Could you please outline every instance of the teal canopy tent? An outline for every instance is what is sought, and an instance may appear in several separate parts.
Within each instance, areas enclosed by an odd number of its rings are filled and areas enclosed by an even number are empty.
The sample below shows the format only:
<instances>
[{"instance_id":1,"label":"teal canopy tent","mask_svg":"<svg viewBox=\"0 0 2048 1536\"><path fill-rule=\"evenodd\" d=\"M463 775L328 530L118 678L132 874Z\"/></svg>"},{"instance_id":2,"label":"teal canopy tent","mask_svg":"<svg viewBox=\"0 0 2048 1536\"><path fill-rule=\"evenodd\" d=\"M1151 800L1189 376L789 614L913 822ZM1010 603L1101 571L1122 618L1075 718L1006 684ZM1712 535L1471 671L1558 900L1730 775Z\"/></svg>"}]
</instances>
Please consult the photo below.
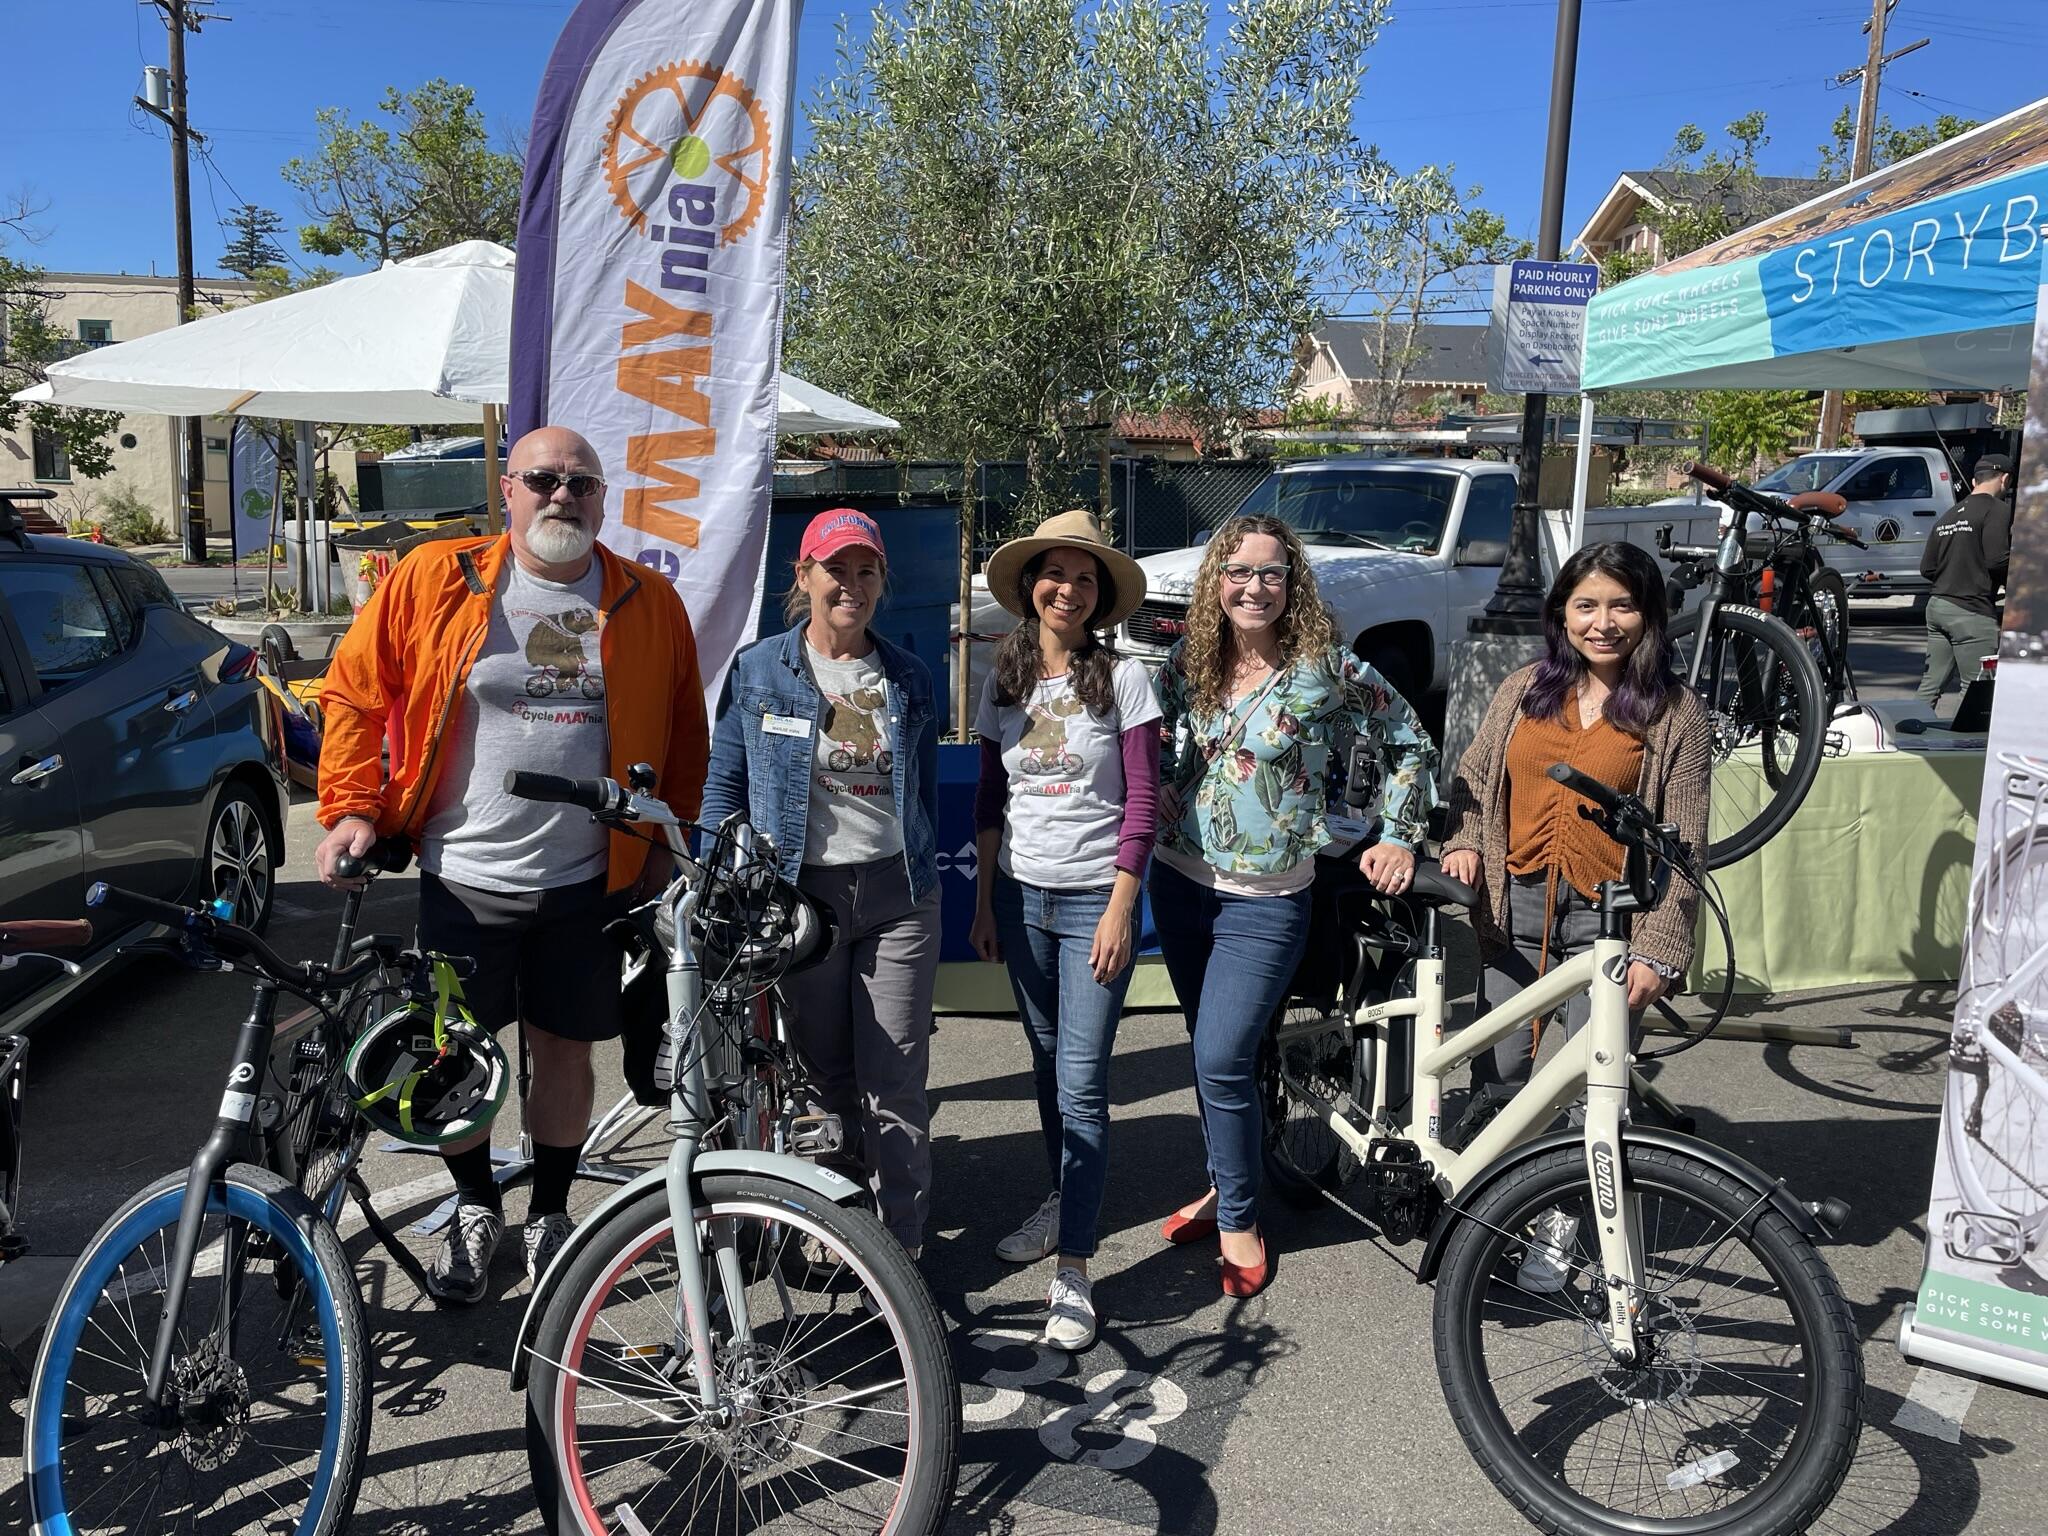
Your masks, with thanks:
<instances>
[{"instance_id":1,"label":"teal canopy tent","mask_svg":"<svg viewBox=\"0 0 2048 1536\"><path fill-rule=\"evenodd\" d=\"M1629 388L2025 388L2048 221L2048 97L1975 130L1736 233L1594 297L1587 320L1582 384L1590 392Z\"/></svg>"}]
</instances>

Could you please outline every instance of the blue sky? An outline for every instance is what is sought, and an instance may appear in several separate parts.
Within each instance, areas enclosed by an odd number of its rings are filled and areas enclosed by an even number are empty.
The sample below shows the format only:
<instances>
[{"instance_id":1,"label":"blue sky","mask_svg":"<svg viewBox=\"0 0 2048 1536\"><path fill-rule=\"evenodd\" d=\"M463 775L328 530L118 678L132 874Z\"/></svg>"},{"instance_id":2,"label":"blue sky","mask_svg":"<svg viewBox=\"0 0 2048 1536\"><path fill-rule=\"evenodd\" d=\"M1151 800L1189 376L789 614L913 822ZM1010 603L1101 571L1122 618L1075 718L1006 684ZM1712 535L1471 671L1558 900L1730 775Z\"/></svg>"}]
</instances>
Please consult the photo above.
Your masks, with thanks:
<instances>
[{"instance_id":1,"label":"blue sky","mask_svg":"<svg viewBox=\"0 0 2048 1536\"><path fill-rule=\"evenodd\" d=\"M385 85L409 86L437 75L472 85L492 125L508 129L528 118L540 73L571 0L220 0L207 8L233 16L189 42L193 124L211 136L211 165L194 163L195 247L202 272L212 272L223 244L215 217L244 199L275 207L294 229L303 217L277 167L315 146L314 110L331 104L367 116ZM1657 164L1681 123L1717 127L1753 107L1770 114L1767 172L1808 174L1834 115L1855 96L1830 80L1863 60L1860 0L1585 0L1566 225L1567 242L1620 170ZM144 64L165 62L165 34L156 13L126 0L10 0L4 40L11 89L0 141L0 192L31 186L48 204L43 245L15 252L54 270L174 270L169 154L162 131L130 106ZM1373 53L1355 120L1398 168L1450 162L1518 232L1533 239L1539 209L1555 0L1400 0ZM1933 43L1887 70L1883 106L1901 124L1951 110L1986 119L2025 103L2048 75L2048 0L2009 0L1990 8L1956 0L1902 0L1890 22L1892 47L1928 35ZM843 13L864 31L867 6L812 0L800 30L800 94L805 100L834 67L835 30Z\"/></svg>"}]
</instances>

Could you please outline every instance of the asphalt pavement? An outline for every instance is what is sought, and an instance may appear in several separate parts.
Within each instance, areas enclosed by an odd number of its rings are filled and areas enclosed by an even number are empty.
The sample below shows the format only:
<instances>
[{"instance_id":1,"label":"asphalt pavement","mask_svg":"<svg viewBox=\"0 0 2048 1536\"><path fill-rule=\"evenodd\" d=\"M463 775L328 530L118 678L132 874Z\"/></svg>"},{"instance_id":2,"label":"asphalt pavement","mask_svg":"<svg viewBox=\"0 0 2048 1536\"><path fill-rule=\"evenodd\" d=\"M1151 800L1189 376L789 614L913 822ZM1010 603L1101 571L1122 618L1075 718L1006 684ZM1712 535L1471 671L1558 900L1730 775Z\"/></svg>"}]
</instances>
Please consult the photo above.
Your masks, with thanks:
<instances>
[{"instance_id":1,"label":"asphalt pavement","mask_svg":"<svg viewBox=\"0 0 2048 1536\"><path fill-rule=\"evenodd\" d=\"M952 1326L970 1414L953 1532L1060 1535L1121 1530L1508 1533L1527 1529L1468 1456L1440 1396L1430 1340L1430 1292L1412 1278L1419 1245L1393 1248L1349 1210L1266 1210L1279 1273L1267 1293L1246 1302L1222 1297L1207 1248L1163 1245L1156 1224L1204 1181L1185 1029L1178 1013L1125 1018L1112 1075L1112 1167L1096 1269L1102 1340L1047 1381L1034 1349L1008 1335L1040 1327L1047 1266L1008 1267L991 1247L1038 1203L1047 1186L1023 1034L1014 1019L944 1019L933 1044L935 1211L922 1267ZM1892 1347L1900 1313L1917 1289L1952 995L1946 986L1885 986L1737 1001L1748 1018L1848 1027L1854 1050L1714 1041L1667 1064L1657 1084L1697 1116L1700 1134L1785 1177L1800 1198L1842 1197L1854 1213L1826 1255L1848 1295L1864 1345L1868 1382L1857 1466L1819 1529L1842 1534L2038 1531L2038 1489L2048 1485L2048 1403L2030 1394L1908 1365ZM0 1336L27 1352L68 1265L122 1197L185 1160L210 1125L246 990L238 979L139 964L37 1030L28 1066L26 1229L34 1256L0 1270ZM527 1290L509 1242L487 1302L443 1312L420 1297L351 1215L343 1226L372 1324L375 1392L369 1467L353 1530L388 1536L466 1536L539 1530L528 1486L521 1401L506 1387L511 1347ZM294 813L272 937L287 954L323 951L340 905L310 877L316 828L304 803ZM372 1147L366 1175L387 1215L407 1224L428 1215L446 1186L432 1161ZM1917 629L1858 637L1877 686L1908 692L1918 667ZM402 875L372 893L369 922L388 932L409 927L416 883ZM19 1398L0 1419L0 1481L18 1482ZM651 1167L667 1149L658 1133L642 1133L618 1153L621 1162ZM1454 930L1452 978L1470 996L1472 947ZM616 1057L600 1051L600 1103L623 1092ZM22 1517L16 1486L0 1493L0 1529ZM605 1189L585 1181L572 1204L587 1212ZM434 1239L410 1234L412 1251L426 1258Z\"/></svg>"}]
</instances>

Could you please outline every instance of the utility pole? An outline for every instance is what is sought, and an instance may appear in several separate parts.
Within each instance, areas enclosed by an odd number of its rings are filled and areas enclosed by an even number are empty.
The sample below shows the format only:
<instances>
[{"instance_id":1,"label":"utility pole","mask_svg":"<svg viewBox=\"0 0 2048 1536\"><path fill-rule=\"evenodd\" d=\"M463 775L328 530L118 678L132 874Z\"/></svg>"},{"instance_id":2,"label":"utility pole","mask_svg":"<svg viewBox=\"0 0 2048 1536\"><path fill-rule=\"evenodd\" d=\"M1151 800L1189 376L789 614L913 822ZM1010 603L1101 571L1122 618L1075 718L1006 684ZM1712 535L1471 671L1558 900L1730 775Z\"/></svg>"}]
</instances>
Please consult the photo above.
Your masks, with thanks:
<instances>
[{"instance_id":1,"label":"utility pole","mask_svg":"<svg viewBox=\"0 0 2048 1536\"><path fill-rule=\"evenodd\" d=\"M168 32L169 92L166 106L138 97L136 104L167 125L171 136L175 230L178 267L177 324L191 320L196 301L190 202L189 143L205 140L188 127L185 32L198 32L203 21L231 19L189 10L187 0L145 0L164 14ZM184 420L182 543L188 561L203 562L206 554L205 455L202 419L194 417Z\"/></svg>"},{"instance_id":2,"label":"utility pole","mask_svg":"<svg viewBox=\"0 0 2048 1536\"><path fill-rule=\"evenodd\" d=\"M1850 176L1852 182L1870 173L1875 129L1879 112L1879 92L1884 65L1929 44L1926 37L1888 54L1883 50L1888 13L1898 4L1898 0L1873 0L1871 18L1862 25L1868 39L1865 65L1836 76L1837 85L1861 77ZM1843 392L1831 388L1823 393L1816 448L1823 451L1834 448L1842 435Z\"/></svg>"}]
</instances>

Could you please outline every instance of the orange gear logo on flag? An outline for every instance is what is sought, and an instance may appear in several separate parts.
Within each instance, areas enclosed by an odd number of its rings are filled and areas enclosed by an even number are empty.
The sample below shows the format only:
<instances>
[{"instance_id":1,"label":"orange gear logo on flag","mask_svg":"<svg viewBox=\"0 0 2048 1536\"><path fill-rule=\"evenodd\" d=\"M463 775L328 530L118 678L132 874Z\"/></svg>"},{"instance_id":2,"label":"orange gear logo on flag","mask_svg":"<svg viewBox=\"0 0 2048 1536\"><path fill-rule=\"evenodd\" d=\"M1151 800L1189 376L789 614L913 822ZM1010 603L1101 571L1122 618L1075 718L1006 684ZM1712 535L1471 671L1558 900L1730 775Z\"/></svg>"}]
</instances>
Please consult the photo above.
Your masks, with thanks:
<instances>
[{"instance_id":1,"label":"orange gear logo on flag","mask_svg":"<svg viewBox=\"0 0 2048 1536\"><path fill-rule=\"evenodd\" d=\"M643 230L671 175L717 189L721 212L737 203L737 212L720 227L722 243L734 244L754 225L764 207L771 168L771 133L767 114L744 83L711 64L686 59L663 66L633 82L616 105L606 133L604 167L614 203L636 231Z\"/></svg>"}]
</instances>

